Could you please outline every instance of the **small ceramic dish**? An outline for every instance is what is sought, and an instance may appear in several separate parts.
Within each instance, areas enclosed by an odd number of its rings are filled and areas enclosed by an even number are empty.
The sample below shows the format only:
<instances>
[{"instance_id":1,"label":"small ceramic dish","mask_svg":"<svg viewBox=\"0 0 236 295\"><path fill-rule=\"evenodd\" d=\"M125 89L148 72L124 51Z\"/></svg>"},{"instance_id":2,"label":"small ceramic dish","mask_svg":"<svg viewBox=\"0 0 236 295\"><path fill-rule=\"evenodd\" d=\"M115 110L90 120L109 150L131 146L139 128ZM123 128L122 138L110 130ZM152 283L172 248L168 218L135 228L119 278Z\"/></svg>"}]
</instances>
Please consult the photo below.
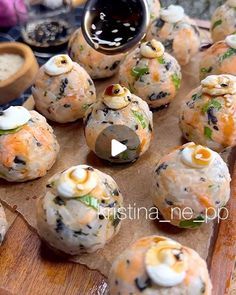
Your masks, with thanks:
<instances>
[{"instance_id":1,"label":"small ceramic dish","mask_svg":"<svg viewBox=\"0 0 236 295\"><path fill-rule=\"evenodd\" d=\"M24 62L20 69L13 74L9 77L4 80L0 81L0 105L8 103L13 100L20 96L25 90L31 86L33 82L39 67L36 59L30 47L24 44L17 42L4 42L0 44L0 54L17 54L24 58Z\"/></svg>"}]
</instances>

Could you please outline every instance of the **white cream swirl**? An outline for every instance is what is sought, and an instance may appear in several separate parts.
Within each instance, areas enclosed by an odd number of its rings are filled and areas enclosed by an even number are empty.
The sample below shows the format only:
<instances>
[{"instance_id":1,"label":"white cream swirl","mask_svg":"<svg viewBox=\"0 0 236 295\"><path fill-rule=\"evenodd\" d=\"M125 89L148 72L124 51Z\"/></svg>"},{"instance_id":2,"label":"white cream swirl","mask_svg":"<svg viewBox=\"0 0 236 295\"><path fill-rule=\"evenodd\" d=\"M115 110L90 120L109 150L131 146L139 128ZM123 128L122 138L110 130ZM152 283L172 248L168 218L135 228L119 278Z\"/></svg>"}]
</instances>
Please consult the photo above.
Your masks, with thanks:
<instances>
[{"instance_id":1,"label":"white cream swirl","mask_svg":"<svg viewBox=\"0 0 236 295\"><path fill-rule=\"evenodd\" d=\"M172 23L176 23L180 21L184 18L184 11L183 7L182 7L178 5L171 5L166 9L161 9L160 14L161 19L165 21L166 22Z\"/></svg>"},{"instance_id":2,"label":"white cream swirl","mask_svg":"<svg viewBox=\"0 0 236 295\"><path fill-rule=\"evenodd\" d=\"M165 287L171 287L175 286L179 284L183 281L186 276L187 266L188 268L187 261L185 255L182 250L182 246L178 243L169 239L164 240L166 241L160 241L153 245L147 252L145 256L145 262L146 270L149 276L154 283L160 286Z\"/></svg>"},{"instance_id":3,"label":"white cream swirl","mask_svg":"<svg viewBox=\"0 0 236 295\"><path fill-rule=\"evenodd\" d=\"M193 168L204 168L210 165L214 159L214 152L208 148L200 145L197 145L192 142L193 143L188 143L182 151L181 154L181 159L185 165L186 165Z\"/></svg>"},{"instance_id":4,"label":"white cream swirl","mask_svg":"<svg viewBox=\"0 0 236 295\"><path fill-rule=\"evenodd\" d=\"M98 178L96 172L90 167L86 165L81 165L77 166L74 166L65 171L58 175L57 175L49 180L49 185L51 182L56 189L59 196L66 198L80 197L85 195L89 193L97 186L98 182Z\"/></svg>"},{"instance_id":5,"label":"white cream swirl","mask_svg":"<svg viewBox=\"0 0 236 295\"><path fill-rule=\"evenodd\" d=\"M161 42L158 41L154 39L150 40L152 41L146 42L141 44L141 55L146 58L158 58L164 55L165 49Z\"/></svg>"},{"instance_id":6,"label":"white cream swirl","mask_svg":"<svg viewBox=\"0 0 236 295\"><path fill-rule=\"evenodd\" d=\"M21 106L12 106L0 113L0 130L10 130L15 129L25 124L31 119L31 115L29 111L23 107Z\"/></svg>"},{"instance_id":7,"label":"white cream swirl","mask_svg":"<svg viewBox=\"0 0 236 295\"><path fill-rule=\"evenodd\" d=\"M203 93L215 96L219 96L223 95L232 94L230 95L236 94L236 77L232 75L210 75L203 80L201 81L202 91Z\"/></svg>"},{"instance_id":8,"label":"white cream swirl","mask_svg":"<svg viewBox=\"0 0 236 295\"><path fill-rule=\"evenodd\" d=\"M131 99L131 95L130 91L126 88L118 84L114 84L109 86L108 86L104 92L103 97L103 102L110 108L116 110L122 109L123 108L130 104Z\"/></svg>"},{"instance_id":9,"label":"white cream swirl","mask_svg":"<svg viewBox=\"0 0 236 295\"><path fill-rule=\"evenodd\" d=\"M228 0L227 2L228 6L233 7L231 8L236 8L236 0Z\"/></svg>"},{"instance_id":10,"label":"white cream swirl","mask_svg":"<svg viewBox=\"0 0 236 295\"><path fill-rule=\"evenodd\" d=\"M64 54L60 55L53 56L51 59L50 58L44 66L44 70L48 75L52 76L56 76L70 72L73 68L73 62L69 56Z\"/></svg>"},{"instance_id":11,"label":"white cream swirl","mask_svg":"<svg viewBox=\"0 0 236 295\"><path fill-rule=\"evenodd\" d=\"M226 37L225 41L228 46L234 49L236 49L236 35L234 34L235 35L230 35Z\"/></svg>"}]
</instances>

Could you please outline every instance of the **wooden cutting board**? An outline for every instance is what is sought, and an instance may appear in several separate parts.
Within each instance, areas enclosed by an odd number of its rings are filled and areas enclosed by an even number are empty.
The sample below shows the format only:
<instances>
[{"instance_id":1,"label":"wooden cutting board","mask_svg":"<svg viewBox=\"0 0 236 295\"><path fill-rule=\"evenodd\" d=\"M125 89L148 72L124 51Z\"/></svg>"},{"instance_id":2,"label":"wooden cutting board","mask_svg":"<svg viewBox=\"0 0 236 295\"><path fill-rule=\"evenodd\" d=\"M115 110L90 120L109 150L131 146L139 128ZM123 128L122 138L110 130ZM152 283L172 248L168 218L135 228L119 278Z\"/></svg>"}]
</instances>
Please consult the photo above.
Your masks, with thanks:
<instances>
[{"instance_id":1,"label":"wooden cutting board","mask_svg":"<svg viewBox=\"0 0 236 295\"><path fill-rule=\"evenodd\" d=\"M22 218L18 216L9 231L5 242L0 249L0 295L8 294L27 295L36 295L47 294L54 295L63 294L70 295L74 294L83 295L104 295L107 289L107 281L99 272L90 270L84 266L67 262L57 257L47 248L42 245L36 233L32 232L28 227ZM236 163L233 170L232 195L227 207L230 211L230 219L226 222L222 222L219 227L218 236L216 240L213 252L213 256L209 258L208 263L214 288L212 295L231 295L236 294L236 287L233 292L234 285L232 280L235 261L236 249L235 245L236 229ZM236 158L236 148L231 156Z\"/></svg>"}]
</instances>

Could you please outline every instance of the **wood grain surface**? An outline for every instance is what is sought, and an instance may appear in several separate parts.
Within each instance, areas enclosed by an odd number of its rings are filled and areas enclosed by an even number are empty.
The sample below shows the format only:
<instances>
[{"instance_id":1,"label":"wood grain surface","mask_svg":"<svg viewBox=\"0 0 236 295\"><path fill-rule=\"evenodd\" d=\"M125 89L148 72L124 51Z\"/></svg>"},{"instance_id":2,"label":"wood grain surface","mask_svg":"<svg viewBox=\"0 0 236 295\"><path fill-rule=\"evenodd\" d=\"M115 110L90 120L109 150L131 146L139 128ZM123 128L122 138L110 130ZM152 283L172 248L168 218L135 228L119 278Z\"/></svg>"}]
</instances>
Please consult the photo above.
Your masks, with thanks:
<instances>
[{"instance_id":1,"label":"wood grain surface","mask_svg":"<svg viewBox=\"0 0 236 295\"><path fill-rule=\"evenodd\" d=\"M105 294L107 287L106 279L98 272L92 271L81 265L71 263L57 257L47 248L41 243L36 233L30 230L22 218L18 216L9 231L3 245L0 249L0 295L16 294L19 295L40 295L44 294L57 295L63 294L70 295L100 295ZM227 221L220 223L218 236L216 240L210 264L211 276L214 288L212 295L236 294L236 290L232 290L231 281L234 267L236 251L235 245L236 229L236 165L234 165L232 187L232 196L227 208L230 210L230 217ZM232 156L236 157L236 149Z\"/></svg>"},{"instance_id":2,"label":"wood grain surface","mask_svg":"<svg viewBox=\"0 0 236 295\"><path fill-rule=\"evenodd\" d=\"M231 197L227 205L229 216L227 220L220 223L219 228L218 234L215 242L213 254L210 264L211 277L214 288L214 292L213 295L222 295L226 294L235 295L236 293L236 287L232 277L235 277L236 273L236 269L235 264L236 260L236 161L235 163L236 155L236 149L234 149L231 155L231 163L234 163L231 168L232 181L231 186Z\"/></svg>"},{"instance_id":3,"label":"wood grain surface","mask_svg":"<svg viewBox=\"0 0 236 295\"><path fill-rule=\"evenodd\" d=\"M0 295L8 294L27 295L58 295L62 294L71 295L71 294L86 295L104 294L107 287L107 284L104 277L97 272L89 270L82 265L66 262L56 256L47 248L41 243L36 233L30 230L22 218L18 216L9 231L6 240L0 250Z\"/></svg>"}]
</instances>

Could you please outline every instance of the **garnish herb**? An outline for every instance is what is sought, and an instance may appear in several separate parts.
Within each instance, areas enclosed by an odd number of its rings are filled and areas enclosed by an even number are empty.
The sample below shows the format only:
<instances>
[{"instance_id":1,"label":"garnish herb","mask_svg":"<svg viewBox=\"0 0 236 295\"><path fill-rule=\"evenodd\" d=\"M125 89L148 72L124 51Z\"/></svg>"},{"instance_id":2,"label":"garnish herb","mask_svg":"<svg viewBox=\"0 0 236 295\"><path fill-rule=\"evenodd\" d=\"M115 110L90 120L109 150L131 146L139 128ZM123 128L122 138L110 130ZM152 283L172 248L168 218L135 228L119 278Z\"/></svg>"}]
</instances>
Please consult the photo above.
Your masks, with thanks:
<instances>
[{"instance_id":1,"label":"garnish herb","mask_svg":"<svg viewBox=\"0 0 236 295\"><path fill-rule=\"evenodd\" d=\"M200 227L205 220L202 216L198 216L196 219L188 220L181 221L179 225L180 228L191 228L191 229Z\"/></svg>"},{"instance_id":2,"label":"garnish herb","mask_svg":"<svg viewBox=\"0 0 236 295\"><path fill-rule=\"evenodd\" d=\"M175 73L175 75L174 73L171 77L177 91L179 89L181 84L181 80L179 76Z\"/></svg>"},{"instance_id":3,"label":"garnish herb","mask_svg":"<svg viewBox=\"0 0 236 295\"><path fill-rule=\"evenodd\" d=\"M220 55L219 61L221 62L230 57L233 55L236 55L236 49L232 48L229 48L221 57Z\"/></svg>"},{"instance_id":4,"label":"garnish herb","mask_svg":"<svg viewBox=\"0 0 236 295\"><path fill-rule=\"evenodd\" d=\"M203 106L202 111L203 113L207 113L210 108L215 108L213 109L219 110L223 107L222 106L220 102L216 100L211 100Z\"/></svg>"},{"instance_id":5,"label":"garnish herb","mask_svg":"<svg viewBox=\"0 0 236 295\"><path fill-rule=\"evenodd\" d=\"M212 67L206 68L202 67L204 68L201 68L200 72L201 70L201 73L209 73L214 69Z\"/></svg>"},{"instance_id":6,"label":"garnish herb","mask_svg":"<svg viewBox=\"0 0 236 295\"><path fill-rule=\"evenodd\" d=\"M193 94L192 96L192 100L195 101L201 98L201 94L195 93L197 94Z\"/></svg>"},{"instance_id":7,"label":"garnish herb","mask_svg":"<svg viewBox=\"0 0 236 295\"><path fill-rule=\"evenodd\" d=\"M86 110L85 111L89 108L91 104L84 104L82 108L84 109L82 110Z\"/></svg>"},{"instance_id":8,"label":"garnish herb","mask_svg":"<svg viewBox=\"0 0 236 295\"><path fill-rule=\"evenodd\" d=\"M212 139L212 131L209 127L205 126L204 129L204 134L206 138L211 139Z\"/></svg>"},{"instance_id":9,"label":"garnish herb","mask_svg":"<svg viewBox=\"0 0 236 295\"><path fill-rule=\"evenodd\" d=\"M222 20L218 20L213 24L212 29L213 30L218 26L222 24Z\"/></svg>"},{"instance_id":10,"label":"garnish herb","mask_svg":"<svg viewBox=\"0 0 236 295\"><path fill-rule=\"evenodd\" d=\"M133 113L135 118L137 122L141 124L142 128L145 129L148 125L146 120L142 114L137 111L133 110L132 109L132 113Z\"/></svg>"},{"instance_id":11,"label":"garnish herb","mask_svg":"<svg viewBox=\"0 0 236 295\"><path fill-rule=\"evenodd\" d=\"M99 206L99 202L98 199L93 197L94 196L88 195L84 195L86 196L78 197L77 200L92 208L96 210L98 210Z\"/></svg>"},{"instance_id":12,"label":"garnish herb","mask_svg":"<svg viewBox=\"0 0 236 295\"><path fill-rule=\"evenodd\" d=\"M165 61L163 56L162 56L158 58L157 59L160 64L165 64Z\"/></svg>"},{"instance_id":13,"label":"garnish herb","mask_svg":"<svg viewBox=\"0 0 236 295\"><path fill-rule=\"evenodd\" d=\"M132 76L136 78L137 80L144 75L150 74L149 73L149 69L146 65L146 67L136 67L132 68L131 72Z\"/></svg>"},{"instance_id":14,"label":"garnish herb","mask_svg":"<svg viewBox=\"0 0 236 295\"><path fill-rule=\"evenodd\" d=\"M124 152L120 154L120 158L123 160L129 160L129 157L128 150L124 151Z\"/></svg>"},{"instance_id":15,"label":"garnish herb","mask_svg":"<svg viewBox=\"0 0 236 295\"><path fill-rule=\"evenodd\" d=\"M3 135L12 134L17 132L21 129L22 129L23 126L21 126L14 129L6 130L0 130L0 136Z\"/></svg>"}]
</instances>

